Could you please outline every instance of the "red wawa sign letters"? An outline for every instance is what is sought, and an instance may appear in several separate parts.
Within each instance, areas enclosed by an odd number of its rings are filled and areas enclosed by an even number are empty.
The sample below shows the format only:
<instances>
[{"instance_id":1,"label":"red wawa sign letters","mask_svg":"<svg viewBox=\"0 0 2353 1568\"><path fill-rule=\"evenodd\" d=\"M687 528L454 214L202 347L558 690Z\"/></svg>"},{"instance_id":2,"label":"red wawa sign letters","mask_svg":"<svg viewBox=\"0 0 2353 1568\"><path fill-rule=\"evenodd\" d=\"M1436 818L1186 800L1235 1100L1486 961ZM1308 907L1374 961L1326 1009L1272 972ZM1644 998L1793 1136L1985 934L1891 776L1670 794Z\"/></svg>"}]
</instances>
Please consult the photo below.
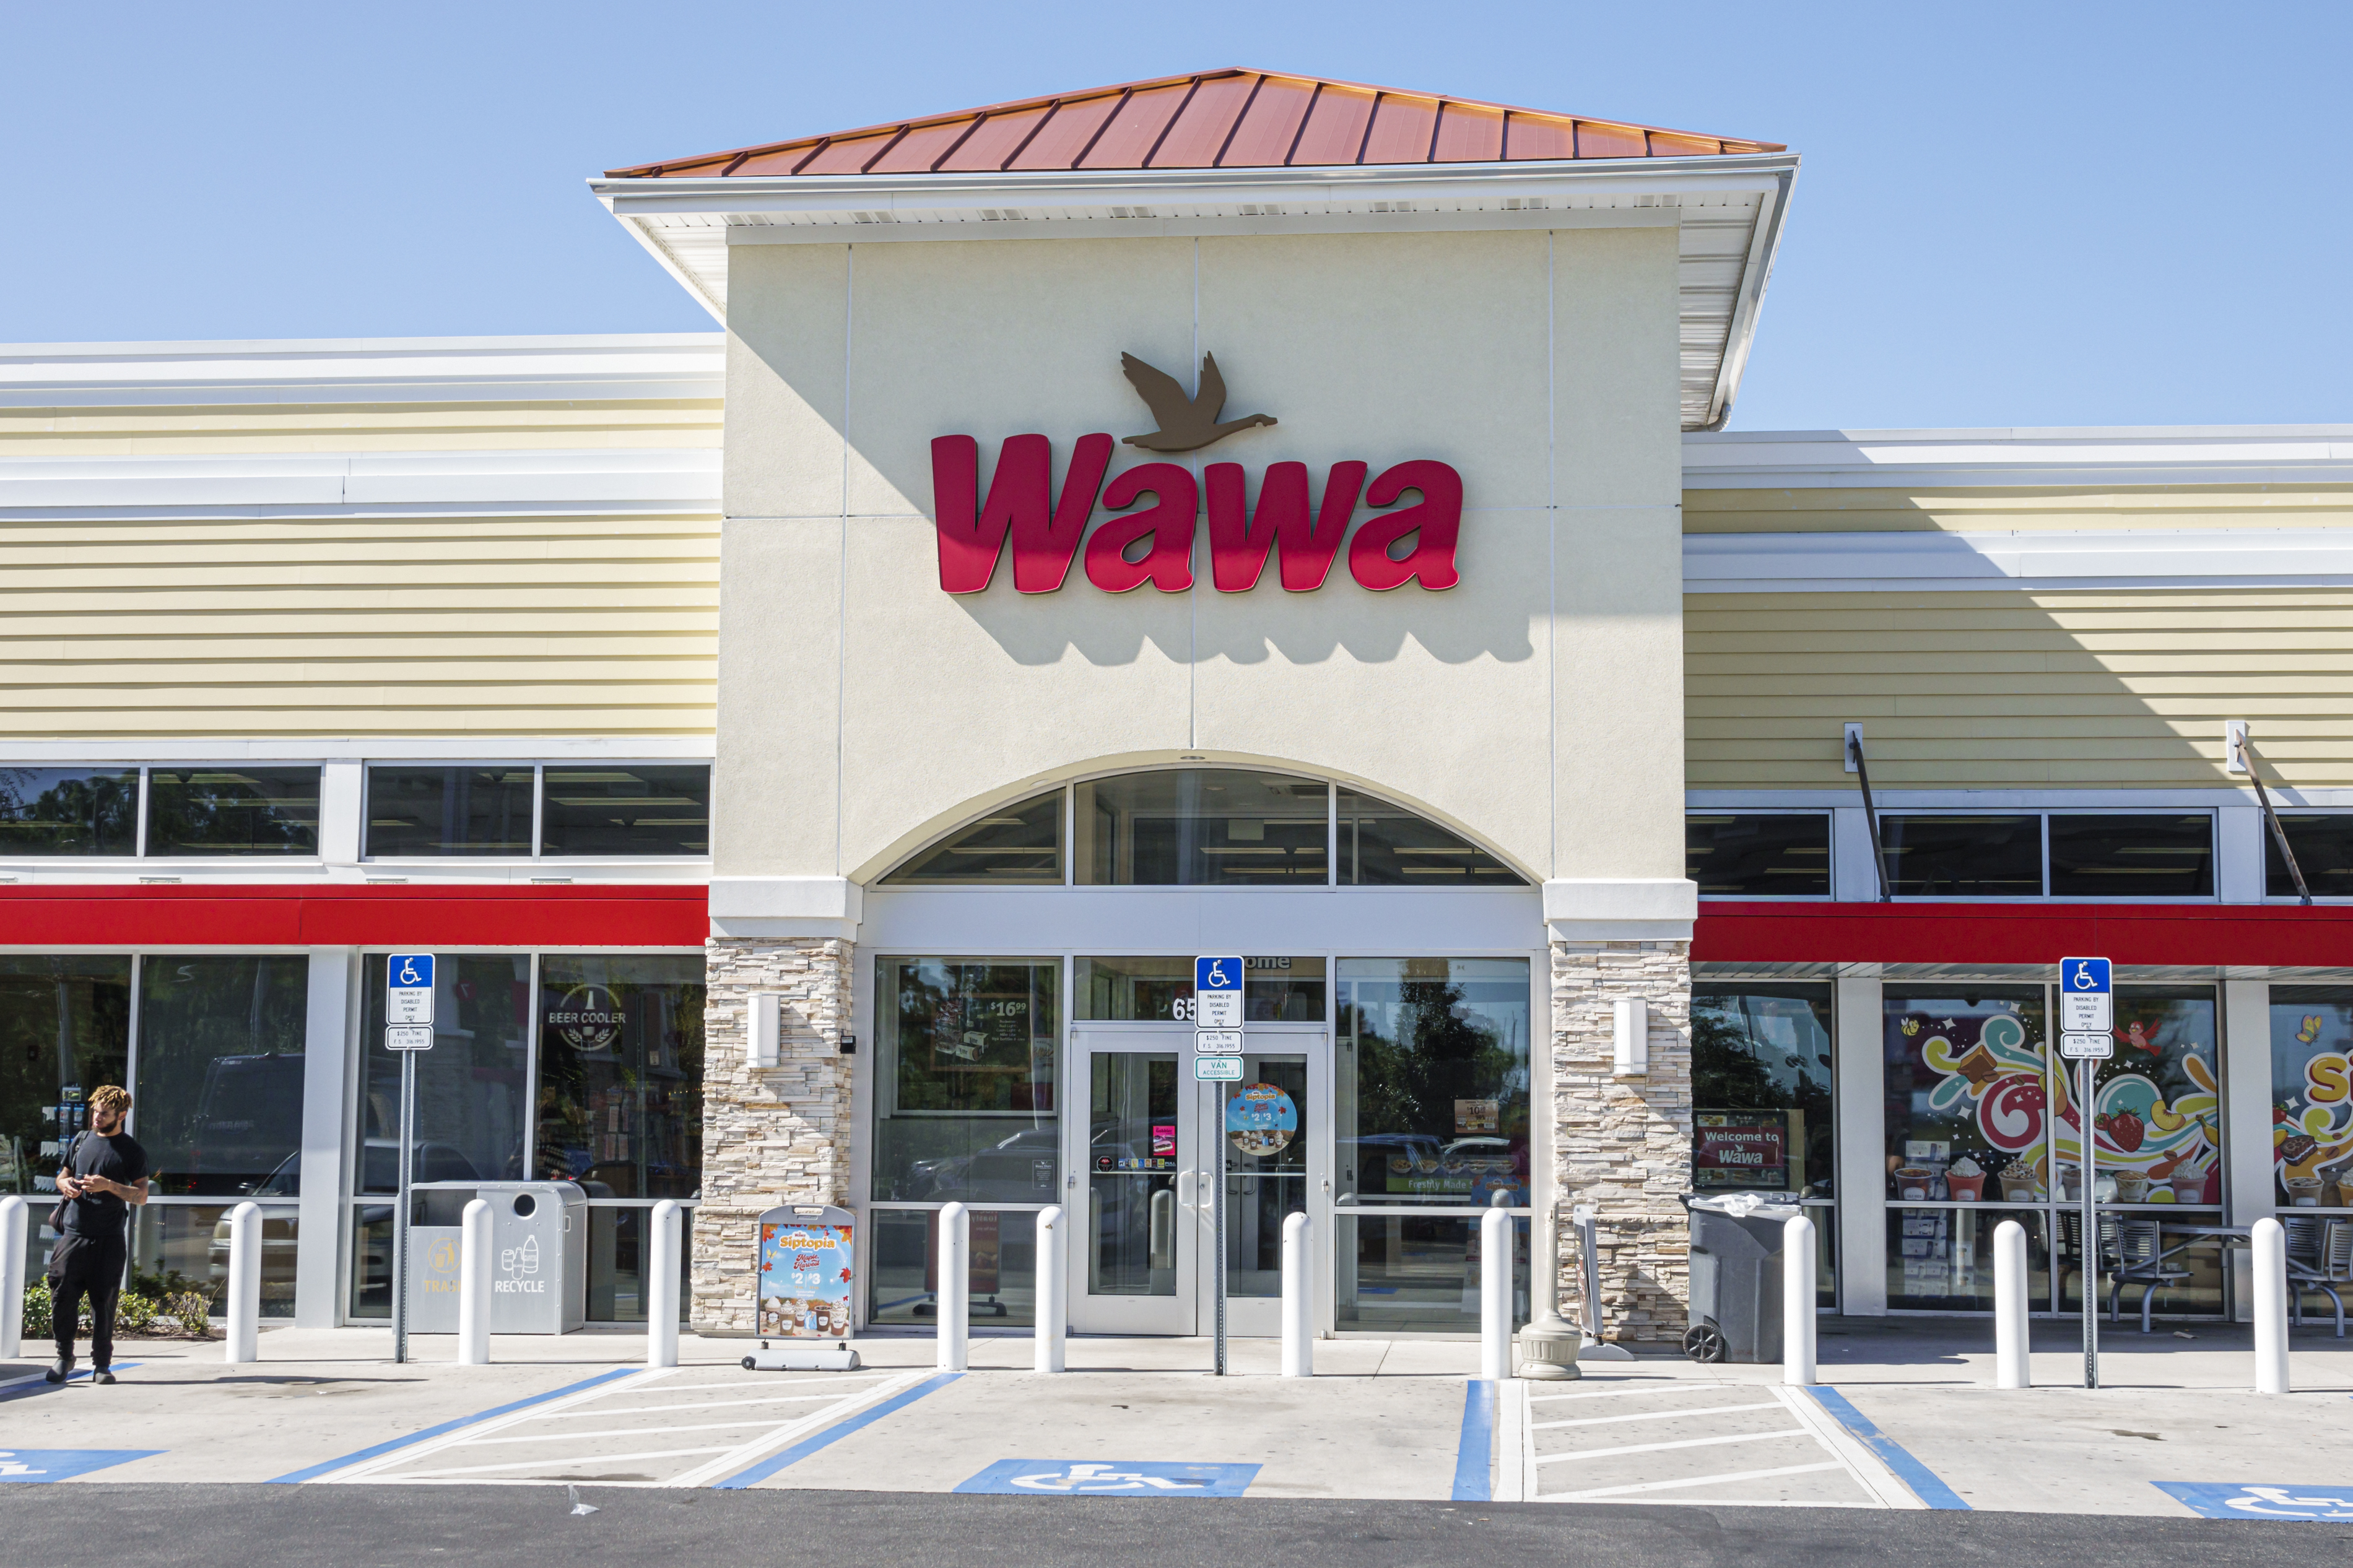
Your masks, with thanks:
<instances>
[{"instance_id":1,"label":"red wawa sign letters","mask_svg":"<svg viewBox=\"0 0 2353 1568\"><path fill-rule=\"evenodd\" d=\"M980 492L978 443L969 436L938 437L931 445L941 586L950 595L976 594L988 588L1009 535L1016 591L1032 595L1060 589L1083 540L1087 580L1106 593L1127 593L1148 584L1165 594L1189 591L1200 496L1191 469L1172 462L1153 462L1124 470L1103 489L1114 441L1101 432L1081 437L1072 451L1058 499L1051 492L1050 445L1044 435L1018 435L1004 442L984 500ZM1309 468L1302 462L1279 462L1266 469L1254 511L1248 504L1246 474L1239 463L1210 464L1203 473L1212 583L1219 593L1248 593L1260 583L1271 552L1285 592L1312 592L1324 584L1361 500L1373 509L1391 508L1410 489L1419 500L1370 516L1347 542L1348 572L1364 589L1385 593L1414 581L1430 591L1454 587L1462 496L1460 474L1447 463L1421 458L1390 466L1366 485L1367 463L1335 462L1326 479L1320 505L1312 505ZM1085 537L1099 500L1117 514ZM1391 552L1410 536L1413 543L1401 559ZM1152 505L1127 511L1148 493ZM1148 541L1140 559L1129 554Z\"/></svg>"}]
</instances>

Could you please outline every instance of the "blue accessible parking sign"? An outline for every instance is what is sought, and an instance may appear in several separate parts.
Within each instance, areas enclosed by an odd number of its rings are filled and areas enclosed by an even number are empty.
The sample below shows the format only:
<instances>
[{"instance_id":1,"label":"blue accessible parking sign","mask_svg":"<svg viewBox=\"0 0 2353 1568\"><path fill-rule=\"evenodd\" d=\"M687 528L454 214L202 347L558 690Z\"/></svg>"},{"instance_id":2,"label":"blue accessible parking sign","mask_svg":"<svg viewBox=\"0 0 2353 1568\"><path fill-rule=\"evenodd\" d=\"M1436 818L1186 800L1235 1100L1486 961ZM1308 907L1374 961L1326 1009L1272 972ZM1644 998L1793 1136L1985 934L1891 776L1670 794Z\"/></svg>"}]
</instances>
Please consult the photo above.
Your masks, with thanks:
<instances>
[{"instance_id":1,"label":"blue accessible parking sign","mask_svg":"<svg viewBox=\"0 0 2353 1568\"><path fill-rule=\"evenodd\" d=\"M1255 1464L1195 1464L1155 1462L1007 1459L998 1461L954 1489L956 1493L1003 1495L1199 1497L1231 1498L1242 1496L1261 1468Z\"/></svg>"},{"instance_id":2,"label":"blue accessible parking sign","mask_svg":"<svg viewBox=\"0 0 2353 1568\"><path fill-rule=\"evenodd\" d=\"M2334 1521L2353 1521L2353 1485L2298 1485L2279 1484L2153 1483L2202 1518Z\"/></svg>"}]
</instances>

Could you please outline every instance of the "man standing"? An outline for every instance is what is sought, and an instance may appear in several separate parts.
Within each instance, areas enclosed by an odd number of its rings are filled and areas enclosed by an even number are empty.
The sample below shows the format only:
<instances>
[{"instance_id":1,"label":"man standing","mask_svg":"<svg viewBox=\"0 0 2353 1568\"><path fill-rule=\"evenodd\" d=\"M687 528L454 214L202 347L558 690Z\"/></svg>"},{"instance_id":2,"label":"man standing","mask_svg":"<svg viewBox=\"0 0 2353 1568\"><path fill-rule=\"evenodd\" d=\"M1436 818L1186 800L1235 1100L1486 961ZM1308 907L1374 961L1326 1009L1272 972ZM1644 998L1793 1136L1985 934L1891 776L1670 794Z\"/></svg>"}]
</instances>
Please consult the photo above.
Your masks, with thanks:
<instances>
[{"instance_id":1,"label":"man standing","mask_svg":"<svg viewBox=\"0 0 2353 1568\"><path fill-rule=\"evenodd\" d=\"M122 1130L132 1097L121 1087L110 1085L97 1089L88 1100L91 1127L73 1142L57 1180L64 1197L59 1237L47 1262L58 1360L46 1374L48 1383L60 1384L73 1372L75 1333L81 1300L87 1295L92 1318L91 1358L97 1384L115 1383L111 1368L113 1321L128 1254L127 1227L129 1207L147 1203L148 1163L143 1149Z\"/></svg>"}]
</instances>

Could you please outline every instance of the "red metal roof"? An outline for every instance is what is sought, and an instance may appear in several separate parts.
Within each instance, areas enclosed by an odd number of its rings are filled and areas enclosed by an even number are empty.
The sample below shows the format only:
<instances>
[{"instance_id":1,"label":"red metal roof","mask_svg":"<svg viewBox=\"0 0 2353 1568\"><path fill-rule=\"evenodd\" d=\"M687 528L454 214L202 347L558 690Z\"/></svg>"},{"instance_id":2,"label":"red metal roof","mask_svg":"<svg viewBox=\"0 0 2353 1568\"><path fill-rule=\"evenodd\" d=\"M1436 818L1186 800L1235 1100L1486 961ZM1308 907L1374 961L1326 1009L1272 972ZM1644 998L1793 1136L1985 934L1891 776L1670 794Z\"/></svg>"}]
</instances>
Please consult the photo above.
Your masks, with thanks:
<instances>
[{"instance_id":1,"label":"red metal roof","mask_svg":"<svg viewBox=\"0 0 2353 1568\"><path fill-rule=\"evenodd\" d=\"M1229 68L1095 89L607 172L613 178L673 178L1104 169L1192 169L1694 156L1781 152L1783 144L1698 134L1307 77Z\"/></svg>"}]
</instances>

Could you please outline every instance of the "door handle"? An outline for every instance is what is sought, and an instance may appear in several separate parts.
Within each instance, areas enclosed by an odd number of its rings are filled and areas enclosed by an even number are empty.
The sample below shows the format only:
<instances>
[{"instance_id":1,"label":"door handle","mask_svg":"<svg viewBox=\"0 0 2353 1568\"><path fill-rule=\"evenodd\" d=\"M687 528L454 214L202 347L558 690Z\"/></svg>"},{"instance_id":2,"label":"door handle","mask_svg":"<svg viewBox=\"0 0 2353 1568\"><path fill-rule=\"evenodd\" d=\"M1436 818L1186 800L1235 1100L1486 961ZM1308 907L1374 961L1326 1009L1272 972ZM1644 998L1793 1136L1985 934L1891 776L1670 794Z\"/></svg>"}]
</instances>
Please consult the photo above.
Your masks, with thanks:
<instances>
[{"instance_id":1,"label":"door handle","mask_svg":"<svg viewBox=\"0 0 2353 1568\"><path fill-rule=\"evenodd\" d=\"M1198 1205L1196 1193L1197 1173L1191 1170L1184 1170L1178 1173L1176 1181L1176 1195L1179 1205L1191 1210Z\"/></svg>"}]
</instances>

